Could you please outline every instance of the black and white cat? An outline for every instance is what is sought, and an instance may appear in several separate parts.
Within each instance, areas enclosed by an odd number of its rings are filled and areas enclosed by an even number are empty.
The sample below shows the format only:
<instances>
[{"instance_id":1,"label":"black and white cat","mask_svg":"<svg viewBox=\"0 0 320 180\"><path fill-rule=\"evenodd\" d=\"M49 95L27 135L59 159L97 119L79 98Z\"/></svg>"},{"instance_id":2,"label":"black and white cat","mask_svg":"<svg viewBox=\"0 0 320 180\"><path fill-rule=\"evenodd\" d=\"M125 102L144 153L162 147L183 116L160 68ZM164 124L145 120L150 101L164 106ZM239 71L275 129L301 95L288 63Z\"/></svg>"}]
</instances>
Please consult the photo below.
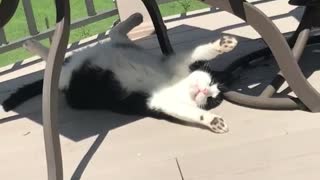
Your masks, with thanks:
<instances>
[{"instance_id":1,"label":"black and white cat","mask_svg":"<svg viewBox=\"0 0 320 180\"><path fill-rule=\"evenodd\" d=\"M111 30L109 35L111 39L108 43L98 44L93 47L87 48L72 55L64 64L61 72L59 84L59 89L63 91L68 104L75 109L107 109L118 113L155 116L162 114L187 122L204 126L217 133L224 133L228 131L228 127L222 118L212 112L205 109L210 100L214 100L219 94L218 83L214 79L206 66L206 61L211 60L220 54L231 51L237 45L237 40L232 37L226 36L214 42L198 46L193 51L175 54L168 56L157 56L149 53L135 44L128 38L127 33L142 22L143 19L141 14L136 13L124 21L120 23ZM13 109L32 97L42 93L43 79L20 88L7 99L2 104L4 110L8 111Z\"/></svg>"}]
</instances>

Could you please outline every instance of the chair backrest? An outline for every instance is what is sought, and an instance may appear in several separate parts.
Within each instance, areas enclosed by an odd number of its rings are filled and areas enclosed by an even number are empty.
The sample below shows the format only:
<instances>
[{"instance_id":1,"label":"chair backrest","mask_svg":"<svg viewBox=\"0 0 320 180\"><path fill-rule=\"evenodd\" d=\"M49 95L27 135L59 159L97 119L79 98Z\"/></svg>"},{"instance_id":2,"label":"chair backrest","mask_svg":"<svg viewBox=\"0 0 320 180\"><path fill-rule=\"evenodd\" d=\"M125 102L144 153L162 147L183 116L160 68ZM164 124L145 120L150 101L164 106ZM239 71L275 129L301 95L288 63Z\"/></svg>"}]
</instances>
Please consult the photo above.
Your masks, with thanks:
<instances>
[{"instance_id":1,"label":"chair backrest","mask_svg":"<svg viewBox=\"0 0 320 180\"><path fill-rule=\"evenodd\" d=\"M9 22L9 21L13 16L18 6L19 2L19 0L2 0L0 4L0 28L2 28L5 24Z\"/></svg>"}]
</instances>

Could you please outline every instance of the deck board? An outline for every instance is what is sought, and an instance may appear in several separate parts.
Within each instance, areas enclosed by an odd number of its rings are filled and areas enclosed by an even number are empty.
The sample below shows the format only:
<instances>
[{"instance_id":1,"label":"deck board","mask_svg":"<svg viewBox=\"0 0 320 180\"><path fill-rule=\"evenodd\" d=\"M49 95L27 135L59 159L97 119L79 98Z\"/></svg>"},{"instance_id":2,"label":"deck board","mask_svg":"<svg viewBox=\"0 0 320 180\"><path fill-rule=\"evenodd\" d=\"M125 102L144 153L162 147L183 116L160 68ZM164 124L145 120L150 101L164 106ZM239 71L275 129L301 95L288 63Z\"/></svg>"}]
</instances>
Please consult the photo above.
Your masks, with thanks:
<instances>
[{"instance_id":1,"label":"deck board","mask_svg":"<svg viewBox=\"0 0 320 180\"><path fill-rule=\"evenodd\" d=\"M258 178L263 180L298 179L308 178L309 179L319 179L320 175L318 168L320 164L320 142L312 140L316 137L320 135L319 129L312 130L285 135L278 137L250 143L239 146L235 146L199 154L195 154L185 157L178 158L185 180L204 180L215 179L228 180L239 179L254 180Z\"/></svg>"}]
</instances>

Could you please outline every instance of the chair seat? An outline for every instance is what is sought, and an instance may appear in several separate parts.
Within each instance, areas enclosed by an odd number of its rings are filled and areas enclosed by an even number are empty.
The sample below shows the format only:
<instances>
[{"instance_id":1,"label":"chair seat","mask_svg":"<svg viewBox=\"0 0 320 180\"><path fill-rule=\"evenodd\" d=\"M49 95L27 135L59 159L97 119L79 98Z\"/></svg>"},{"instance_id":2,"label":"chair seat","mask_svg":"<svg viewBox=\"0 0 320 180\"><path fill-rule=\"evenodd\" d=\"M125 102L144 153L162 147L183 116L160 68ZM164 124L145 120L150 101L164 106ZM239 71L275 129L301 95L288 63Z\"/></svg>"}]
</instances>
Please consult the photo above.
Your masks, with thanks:
<instances>
[{"instance_id":1,"label":"chair seat","mask_svg":"<svg viewBox=\"0 0 320 180\"><path fill-rule=\"evenodd\" d=\"M320 0L289 0L289 4L299 6L319 6L320 4Z\"/></svg>"}]
</instances>

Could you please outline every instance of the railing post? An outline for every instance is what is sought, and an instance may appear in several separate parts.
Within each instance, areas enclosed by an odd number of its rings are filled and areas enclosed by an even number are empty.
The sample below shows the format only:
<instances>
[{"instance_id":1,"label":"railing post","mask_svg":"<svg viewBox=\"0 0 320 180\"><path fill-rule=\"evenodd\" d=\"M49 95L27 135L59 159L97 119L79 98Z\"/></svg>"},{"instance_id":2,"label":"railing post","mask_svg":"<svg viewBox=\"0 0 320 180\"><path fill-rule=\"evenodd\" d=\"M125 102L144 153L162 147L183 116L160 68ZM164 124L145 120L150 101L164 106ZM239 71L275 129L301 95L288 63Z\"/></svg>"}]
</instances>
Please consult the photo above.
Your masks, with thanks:
<instances>
[{"instance_id":1,"label":"railing post","mask_svg":"<svg viewBox=\"0 0 320 180\"><path fill-rule=\"evenodd\" d=\"M143 0L116 0L116 2L115 2L117 7L120 20L122 21L127 18L131 15L137 12L141 13L142 14L144 19L142 24L132 30L129 34L130 37L134 38L143 37L149 35L154 32L154 29L151 18L149 14L142 1Z\"/></svg>"},{"instance_id":2,"label":"railing post","mask_svg":"<svg viewBox=\"0 0 320 180\"><path fill-rule=\"evenodd\" d=\"M0 45L7 44L8 44L8 41L7 41L5 33L3 28L0 28Z\"/></svg>"},{"instance_id":3,"label":"railing post","mask_svg":"<svg viewBox=\"0 0 320 180\"><path fill-rule=\"evenodd\" d=\"M29 31L31 35L35 35L39 33L39 30L38 32L37 28L33 12L32 6L30 0L22 0L24 11L26 18Z\"/></svg>"},{"instance_id":4,"label":"railing post","mask_svg":"<svg viewBox=\"0 0 320 180\"><path fill-rule=\"evenodd\" d=\"M87 11L88 16L93 16L97 14L93 3L93 0L85 0L85 3Z\"/></svg>"},{"instance_id":5,"label":"railing post","mask_svg":"<svg viewBox=\"0 0 320 180\"><path fill-rule=\"evenodd\" d=\"M48 29L50 28L48 17L45 17L45 22L47 30ZM52 37L51 36L48 37L49 39L50 46L52 43Z\"/></svg>"}]
</instances>

